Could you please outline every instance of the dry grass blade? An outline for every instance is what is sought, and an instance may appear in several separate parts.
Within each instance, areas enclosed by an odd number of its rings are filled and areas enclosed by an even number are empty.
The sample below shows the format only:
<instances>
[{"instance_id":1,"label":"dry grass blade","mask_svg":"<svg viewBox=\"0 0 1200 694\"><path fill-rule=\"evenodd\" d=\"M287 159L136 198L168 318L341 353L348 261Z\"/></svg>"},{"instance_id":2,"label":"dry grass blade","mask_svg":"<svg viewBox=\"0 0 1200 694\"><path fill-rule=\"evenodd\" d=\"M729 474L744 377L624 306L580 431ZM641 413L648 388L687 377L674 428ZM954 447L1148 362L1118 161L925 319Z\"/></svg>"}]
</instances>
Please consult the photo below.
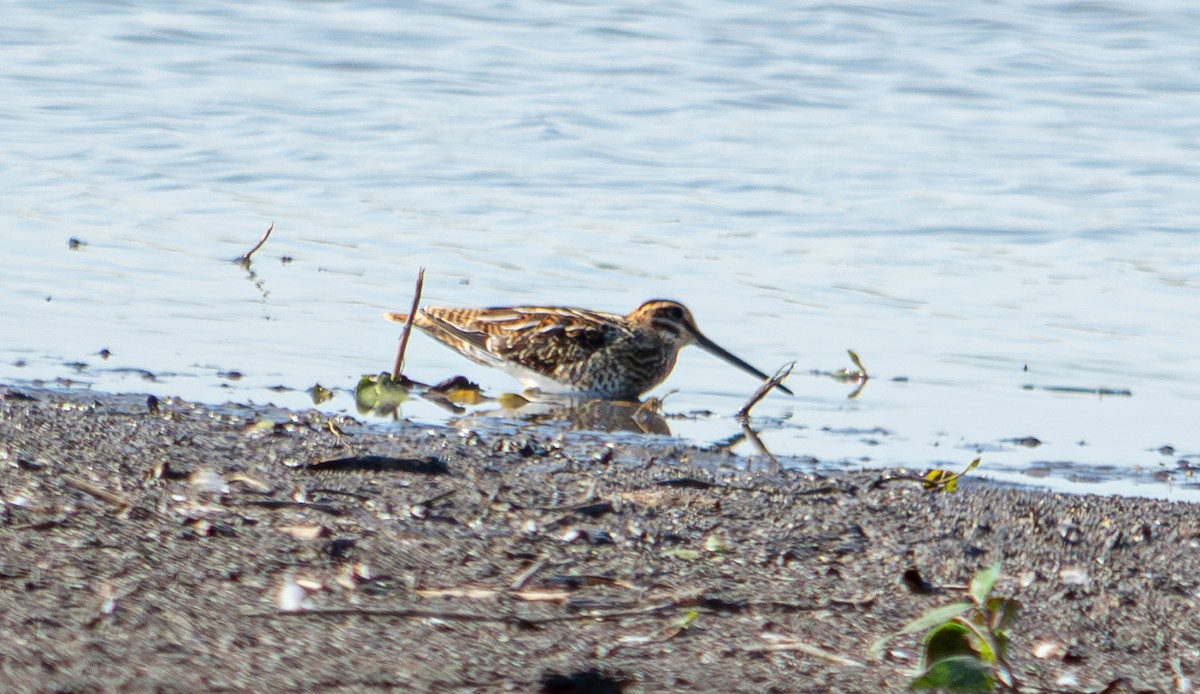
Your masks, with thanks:
<instances>
[{"instance_id":1,"label":"dry grass blade","mask_svg":"<svg viewBox=\"0 0 1200 694\"><path fill-rule=\"evenodd\" d=\"M492 600L504 597L510 597L527 602L564 602L572 598L572 592L565 590L514 590L506 591L481 587L467 587L465 588L430 589L419 589L414 592L421 597L438 598L461 598L473 600Z\"/></svg>"},{"instance_id":2,"label":"dry grass blade","mask_svg":"<svg viewBox=\"0 0 1200 694\"><path fill-rule=\"evenodd\" d=\"M274 227L273 221L271 222L268 228L255 246L247 252L237 258L236 262L245 267L249 266L251 261L251 256L261 248L265 244L272 232Z\"/></svg>"},{"instance_id":3,"label":"dry grass blade","mask_svg":"<svg viewBox=\"0 0 1200 694\"><path fill-rule=\"evenodd\" d=\"M786 639L776 641L758 646L751 646L746 648L746 652L755 653L786 652L790 651L797 652L823 659L844 667L866 667L865 664L842 655L796 640Z\"/></svg>"},{"instance_id":4,"label":"dry grass blade","mask_svg":"<svg viewBox=\"0 0 1200 694\"><path fill-rule=\"evenodd\" d=\"M761 384L759 388L754 392L743 407L736 413L736 417L740 420L748 419L750 410L761 400L765 397L767 393L784 381L790 374L795 366L795 362L791 362L778 370L771 378Z\"/></svg>"},{"instance_id":5,"label":"dry grass blade","mask_svg":"<svg viewBox=\"0 0 1200 694\"><path fill-rule=\"evenodd\" d=\"M399 380L402 371L404 358L413 323L418 310L423 286L425 268L420 268L417 277L412 305L404 324L392 375L393 380Z\"/></svg>"}]
</instances>

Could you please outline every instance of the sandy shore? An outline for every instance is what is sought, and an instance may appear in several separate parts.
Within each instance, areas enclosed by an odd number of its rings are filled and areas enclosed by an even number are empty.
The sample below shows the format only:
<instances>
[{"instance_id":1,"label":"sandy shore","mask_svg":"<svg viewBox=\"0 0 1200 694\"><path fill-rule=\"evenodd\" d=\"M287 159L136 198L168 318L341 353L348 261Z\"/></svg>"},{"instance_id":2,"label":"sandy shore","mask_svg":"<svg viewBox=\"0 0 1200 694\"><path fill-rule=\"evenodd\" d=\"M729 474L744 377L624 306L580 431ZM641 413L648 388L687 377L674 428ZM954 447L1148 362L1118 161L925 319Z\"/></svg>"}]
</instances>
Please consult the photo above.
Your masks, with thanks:
<instances>
[{"instance_id":1,"label":"sandy shore","mask_svg":"<svg viewBox=\"0 0 1200 694\"><path fill-rule=\"evenodd\" d=\"M734 456L593 434L479 434L399 424L387 431L310 412L205 407L180 401L0 387L0 689L7 692L194 691L901 692L919 656L919 637L900 637L879 657L869 646L931 608L958 599L974 571L1003 560L997 591L1024 604L1012 635L1013 664L1023 691L1185 691L1200 671L1200 508L1192 504L1030 492L967 481L955 494L935 493L887 472L822 477L753 469ZM928 581L930 590L916 590L905 574Z\"/></svg>"}]
</instances>

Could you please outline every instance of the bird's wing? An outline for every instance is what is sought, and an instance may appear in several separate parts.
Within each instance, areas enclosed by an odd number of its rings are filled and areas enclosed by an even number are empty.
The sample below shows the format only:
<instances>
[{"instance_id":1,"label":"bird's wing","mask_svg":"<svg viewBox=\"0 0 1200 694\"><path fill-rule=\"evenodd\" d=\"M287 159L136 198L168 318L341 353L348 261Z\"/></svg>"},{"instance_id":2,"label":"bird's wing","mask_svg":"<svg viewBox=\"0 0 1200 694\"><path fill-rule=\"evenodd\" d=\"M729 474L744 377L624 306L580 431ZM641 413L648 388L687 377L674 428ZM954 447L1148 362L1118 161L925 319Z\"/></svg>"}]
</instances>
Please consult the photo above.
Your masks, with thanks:
<instances>
[{"instance_id":1,"label":"bird's wing","mask_svg":"<svg viewBox=\"0 0 1200 694\"><path fill-rule=\"evenodd\" d=\"M505 307L484 309L433 308L423 309L417 325L432 336L479 363L494 367L519 366L550 378L583 362L630 331L618 315L580 309L553 307Z\"/></svg>"}]
</instances>

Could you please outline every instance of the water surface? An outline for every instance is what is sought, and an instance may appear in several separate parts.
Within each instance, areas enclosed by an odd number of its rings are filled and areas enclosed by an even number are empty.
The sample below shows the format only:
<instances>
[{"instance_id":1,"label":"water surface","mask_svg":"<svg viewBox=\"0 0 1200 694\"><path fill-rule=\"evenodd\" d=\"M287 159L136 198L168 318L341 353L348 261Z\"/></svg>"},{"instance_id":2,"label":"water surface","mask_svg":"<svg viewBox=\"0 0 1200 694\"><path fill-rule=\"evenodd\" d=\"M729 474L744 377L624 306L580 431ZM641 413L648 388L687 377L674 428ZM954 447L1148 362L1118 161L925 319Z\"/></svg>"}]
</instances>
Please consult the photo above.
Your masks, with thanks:
<instances>
[{"instance_id":1,"label":"water surface","mask_svg":"<svg viewBox=\"0 0 1200 694\"><path fill-rule=\"evenodd\" d=\"M1 36L0 156L0 382L69 379L98 389L305 406L314 382L338 392L323 409L351 412L357 376L390 368L397 332L378 313L407 307L417 267L427 267L427 305L562 304L625 312L651 296L682 299L713 339L768 372L795 359L794 398L772 396L754 409L766 445L779 456L811 456L830 465L963 465L982 450L985 474L1075 490L1196 498L1181 461L1200 465L1198 337L1200 77L1200 12L1189 3L1078 2L924 3L868 5L700 2L631 3L509 2L465 5L377 2L9 3ZM673 432L705 445L725 440L739 430L731 416L756 384L703 352L690 350L666 385L668 413L714 412L714 416L669 421ZM428 381L461 372L497 393L515 384L419 337L410 347L409 373ZM875 377L853 401L850 386L816 374L850 366L844 350L854 348ZM227 261L248 249L271 221L277 230L248 273ZM418 422L447 422L438 407L412 401L402 414ZM1131 395L1101 397L1059 388L1128 391Z\"/></svg>"}]
</instances>

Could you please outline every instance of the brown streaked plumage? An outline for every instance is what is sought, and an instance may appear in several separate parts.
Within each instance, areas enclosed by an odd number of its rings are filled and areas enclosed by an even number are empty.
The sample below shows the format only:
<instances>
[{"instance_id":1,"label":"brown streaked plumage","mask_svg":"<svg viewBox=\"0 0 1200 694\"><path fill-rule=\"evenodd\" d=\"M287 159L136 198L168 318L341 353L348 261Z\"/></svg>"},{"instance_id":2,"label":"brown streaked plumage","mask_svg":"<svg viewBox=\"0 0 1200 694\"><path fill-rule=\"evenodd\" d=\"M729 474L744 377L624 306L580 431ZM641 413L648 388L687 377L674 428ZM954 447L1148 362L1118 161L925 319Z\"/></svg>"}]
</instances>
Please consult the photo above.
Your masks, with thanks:
<instances>
[{"instance_id":1,"label":"brown streaked plumage","mask_svg":"<svg viewBox=\"0 0 1200 694\"><path fill-rule=\"evenodd\" d=\"M689 310L678 302L658 299L647 301L626 316L577 308L524 306L475 309L439 307L422 308L413 325L477 363L506 370L529 387L573 391L608 399L634 399L663 382L673 369L679 350L693 343L729 363L764 380L768 376L711 341L699 331ZM408 314L388 312L385 319L405 323ZM785 386L777 385L782 392L793 394Z\"/></svg>"}]
</instances>

